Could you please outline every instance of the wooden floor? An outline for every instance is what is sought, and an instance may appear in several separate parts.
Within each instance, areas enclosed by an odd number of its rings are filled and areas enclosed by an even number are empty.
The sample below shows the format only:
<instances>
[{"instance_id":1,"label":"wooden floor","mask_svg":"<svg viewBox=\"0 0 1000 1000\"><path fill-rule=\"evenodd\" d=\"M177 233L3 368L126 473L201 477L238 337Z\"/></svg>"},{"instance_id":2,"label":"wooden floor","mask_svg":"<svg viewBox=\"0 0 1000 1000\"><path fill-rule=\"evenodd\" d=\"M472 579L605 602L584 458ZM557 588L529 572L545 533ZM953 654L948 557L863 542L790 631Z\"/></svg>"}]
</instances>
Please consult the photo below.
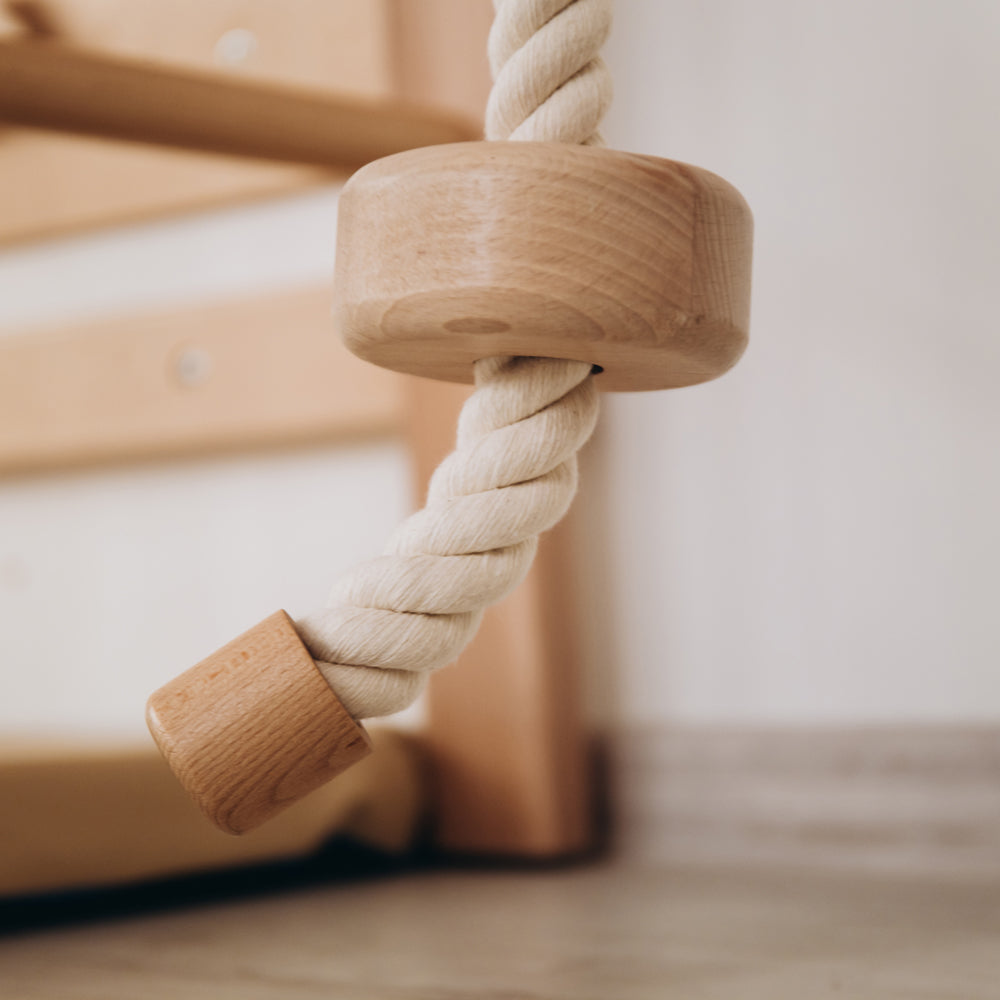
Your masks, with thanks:
<instances>
[{"instance_id":1,"label":"wooden floor","mask_svg":"<svg viewBox=\"0 0 1000 1000\"><path fill-rule=\"evenodd\" d=\"M322 998L326 1000L646 1000L806 1000L823 997L857 1000L995 1000L1000 994L1000 882L969 879L907 881L772 870L646 867L602 864L545 872L421 872L115 921L10 936L0 940L0 997L56 1000Z\"/></svg>"}]
</instances>

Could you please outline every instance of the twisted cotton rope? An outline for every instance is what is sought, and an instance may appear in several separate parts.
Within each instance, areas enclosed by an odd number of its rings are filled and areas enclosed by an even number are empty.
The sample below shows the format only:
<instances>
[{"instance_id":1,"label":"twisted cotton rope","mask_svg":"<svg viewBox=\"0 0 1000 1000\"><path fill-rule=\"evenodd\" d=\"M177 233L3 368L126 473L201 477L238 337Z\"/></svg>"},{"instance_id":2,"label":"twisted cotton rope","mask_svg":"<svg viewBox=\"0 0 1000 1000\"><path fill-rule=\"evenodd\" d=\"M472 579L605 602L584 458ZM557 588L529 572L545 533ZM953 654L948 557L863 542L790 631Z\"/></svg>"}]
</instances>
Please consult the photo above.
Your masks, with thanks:
<instances>
[{"instance_id":1,"label":"twisted cotton rope","mask_svg":"<svg viewBox=\"0 0 1000 1000\"><path fill-rule=\"evenodd\" d=\"M390 539L385 554L356 568L336 585L327 608L297 621L298 631L328 683L354 719L391 714L409 705L420 693L430 672L453 661L474 635L485 608L510 592L525 576L535 555L538 534L552 527L567 511L577 486L576 452L591 435L597 416L597 397L589 363L535 358L487 358L474 364L476 390L460 413L456 449L433 474L425 507L405 521ZM495 0L497 13L488 43L494 82L487 109L486 138L600 144L598 125L610 100L610 75L597 54L610 29L610 0Z\"/></svg>"}]
</instances>

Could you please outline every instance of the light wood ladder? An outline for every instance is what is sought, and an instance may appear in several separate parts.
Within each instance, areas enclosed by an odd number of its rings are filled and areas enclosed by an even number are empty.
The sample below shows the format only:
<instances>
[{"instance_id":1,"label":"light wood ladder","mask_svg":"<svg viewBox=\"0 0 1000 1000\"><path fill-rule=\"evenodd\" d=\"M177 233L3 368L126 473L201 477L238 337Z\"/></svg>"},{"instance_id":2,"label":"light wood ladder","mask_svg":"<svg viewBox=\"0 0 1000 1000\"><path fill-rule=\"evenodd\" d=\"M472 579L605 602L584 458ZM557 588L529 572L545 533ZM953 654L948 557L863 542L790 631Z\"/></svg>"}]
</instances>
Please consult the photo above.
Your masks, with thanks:
<instances>
[{"instance_id":1,"label":"light wood ladder","mask_svg":"<svg viewBox=\"0 0 1000 1000\"><path fill-rule=\"evenodd\" d=\"M41 201L37 217L18 215L0 235L7 243L143 215L169 213L239 196L250 197L328 181L371 157L415 145L476 137L489 82L483 54L492 8L488 0L426 0L420 4L341 0L335 11L360 18L388 52L374 101L328 91L288 87L172 64L154 65L148 53L126 56L130 17L151 17L155 2L123 10L110 51L102 51L86 22L88 3L51 2L45 7L56 25L78 23L89 50L77 51L73 33L39 42L16 26L0 37L0 119L33 128L14 137L37 145L35 161L16 141L14 163L51 162L50 144L62 142L67 169L78 163L84 172L118 155L147 194L140 204L109 191L84 206L86 189L56 210ZM452 445L457 411L468 390L391 374L351 357L328 324L329 290L311 287L213 304L34 330L0 340L0 473L30 473L60 468L393 435L404 436L413 459L419 498L431 470ZM570 527L560 526L546 538L530 576L515 594L489 612L479 636L462 656L462 668L435 676L429 694L429 726L421 741L430 762L430 807L436 844L451 851L543 858L564 857L591 844L591 786L571 634L573 603L561 581L571 577ZM205 159L205 183L187 163L171 175L178 153L160 163L154 151L109 146L103 139L123 137L153 144L268 158L307 166L277 166L217 158ZM12 752L0 779L19 782L18 761L34 760L35 775L59 773L58 761L83 750L59 747L47 754ZM185 355L192 345L212 358L213 375L193 392L184 383ZM51 183L52 172L22 170L24 185ZM108 99L75 101L84 83ZM267 5L248 3L245 15L265 18ZM363 142L349 142L361 117L367 122ZM186 93L190 103L171 108L164 97ZM66 139L64 132L86 133L90 139ZM259 117L261 101L274 115Z\"/></svg>"}]
</instances>

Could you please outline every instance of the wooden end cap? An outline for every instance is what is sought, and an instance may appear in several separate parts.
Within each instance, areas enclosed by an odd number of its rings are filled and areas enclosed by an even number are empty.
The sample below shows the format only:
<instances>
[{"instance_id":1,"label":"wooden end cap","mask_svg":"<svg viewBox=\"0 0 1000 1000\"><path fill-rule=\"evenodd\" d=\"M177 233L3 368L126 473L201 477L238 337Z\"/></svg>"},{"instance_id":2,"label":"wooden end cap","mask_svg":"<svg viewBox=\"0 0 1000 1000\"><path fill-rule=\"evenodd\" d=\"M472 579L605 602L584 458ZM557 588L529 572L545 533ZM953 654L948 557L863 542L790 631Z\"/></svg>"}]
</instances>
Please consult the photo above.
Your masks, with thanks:
<instances>
[{"instance_id":1,"label":"wooden end cap","mask_svg":"<svg viewBox=\"0 0 1000 1000\"><path fill-rule=\"evenodd\" d=\"M600 366L599 386L619 390L663 389L704 382L728 370L746 349L749 321L752 215L740 193L717 175L682 163L601 148L553 143L479 142L418 149L379 160L359 170L344 188L339 203L334 312L336 327L353 353L382 367L447 381L472 382L472 362L486 356L515 355L574 359Z\"/></svg>"},{"instance_id":2,"label":"wooden end cap","mask_svg":"<svg viewBox=\"0 0 1000 1000\"><path fill-rule=\"evenodd\" d=\"M366 756L372 748L367 732L349 715L317 669L286 612L278 611L151 695L147 705L147 724L158 746L177 777L207 817L224 832L237 834L249 831Z\"/></svg>"}]
</instances>

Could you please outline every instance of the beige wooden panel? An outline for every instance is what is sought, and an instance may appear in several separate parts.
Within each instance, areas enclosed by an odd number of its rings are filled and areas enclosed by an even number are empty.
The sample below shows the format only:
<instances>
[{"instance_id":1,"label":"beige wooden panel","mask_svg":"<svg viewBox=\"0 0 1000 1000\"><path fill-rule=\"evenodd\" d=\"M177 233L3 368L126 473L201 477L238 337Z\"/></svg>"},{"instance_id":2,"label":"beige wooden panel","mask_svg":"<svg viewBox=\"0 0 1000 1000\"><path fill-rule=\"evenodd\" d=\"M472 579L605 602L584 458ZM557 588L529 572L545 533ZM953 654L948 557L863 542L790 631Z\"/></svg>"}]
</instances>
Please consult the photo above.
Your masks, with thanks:
<instances>
[{"instance_id":1,"label":"beige wooden panel","mask_svg":"<svg viewBox=\"0 0 1000 1000\"><path fill-rule=\"evenodd\" d=\"M26 893L113 885L139 880L309 855L336 833L389 852L406 849L417 832L424 798L419 749L411 738L384 729L374 731L374 753L342 776L258 830L238 838L223 833L206 822L154 747L145 743L0 739L0 797L7 805L0 835L0 898Z\"/></svg>"},{"instance_id":2,"label":"beige wooden panel","mask_svg":"<svg viewBox=\"0 0 1000 1000\"><path fill-rule=\"evenodd\" d=\"M329 289L318 287L204 306L97 321L0 340L0 472L24 471L102 461L265 446L397 432L400 426L400 377L358 360L343 347L329 320Z\"/></svg>"},{"instance_id":3,"label":"beige wooden panel","mask_svg":"<svg viewBox=\"0 0 1000 1000\"><path fill-rule=\"evenodd\" d=\"M333 93L379 98L389 96L391 87L387 0L173 0L44 0L44 17L56 34L49 44L65 44L120 57L155 60L182 69L220 71L241 79L314 87ZM324 182L330 175L317 169L240 161L214 154L167 151L130 144L13 128L4 130L0 154L0 244L286 191Z\"/></svg>"},{"instance_id":4,"label":"beige wooden panel","mask_svg":"<svg viewBox=\"0 0 1000 1000\"><path fill-rule=\"evenodd\" d=\"M389 0L390 73L395 94L408 100L460 113L482 126L490 84L487 54L487 39L494 12L492 0Z\"/></svg>"},{"instance_id":5,"label":"beige wooden panel","mask_svg":"<svg viewBox=\"0 0 1000 1000\"><path fill-rule=\"evenodd\" d=\"M390 15L384 0L146 0L44 0L30 5L41 10L48 42L126 58L152 59L184 70L225 70L240 78L315 87L366 96L390 95L388 55L385 41ZM248 47L232 44L231 32L249 33ZM11 34L16 23L9 13L5 20ZM25 23L23 35L37 34ZM9 9L24 5L8 4Z\"/></svg>"}]
</instances>

